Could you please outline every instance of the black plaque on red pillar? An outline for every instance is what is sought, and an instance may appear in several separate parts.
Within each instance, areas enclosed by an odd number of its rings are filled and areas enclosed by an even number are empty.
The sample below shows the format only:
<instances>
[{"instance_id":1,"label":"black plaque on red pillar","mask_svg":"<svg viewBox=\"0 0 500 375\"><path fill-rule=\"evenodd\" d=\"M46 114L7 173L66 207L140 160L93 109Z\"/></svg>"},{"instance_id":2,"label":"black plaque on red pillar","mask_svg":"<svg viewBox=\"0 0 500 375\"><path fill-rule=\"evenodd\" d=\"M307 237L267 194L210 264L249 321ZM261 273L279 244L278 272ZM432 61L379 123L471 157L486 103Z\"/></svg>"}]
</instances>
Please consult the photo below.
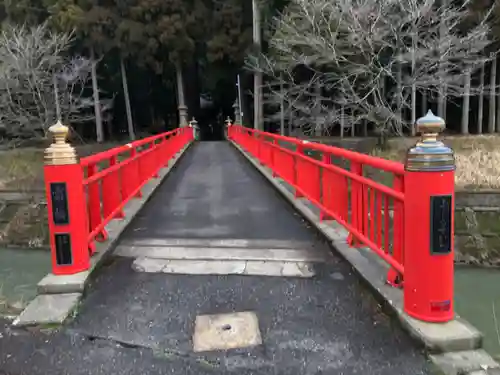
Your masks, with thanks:
<instances>
[{"instance_id":1,"label":"black plaque on red pillar","mask_svg":"<svg viewBox=\"0 0 500 375\"><path fill-rule=\"evenodd\" d=\"M447 254L451 252L452 234L452 195L441 195L439 196L431 196L430 201L430 248L431 254Z\"/></svg>"},{"instance_id":2,"label":"black plaque on red pillar","mask_svg":"<svg viewBox=\"0 0 500 375\"><path fill-rule=\"evenodd\" d=\"M52 205L52 211L53 221L55 225L69 225L69 214L68 203L67 188L65 183L50 183L50 189Z\"/></svg>"},{"instance_id":3,"label":"black plaque on red pillar","mask_svg":"<svg viewBox=\"0 0 500 375\"><path fill-rule=\"evenodd\" d=\"M67 233L59 233L54 235L55 249L56 261L57 265L65 265L63 266L71 265L73 262L71 244L71 236Z\"/></svg>"}]
</instances>

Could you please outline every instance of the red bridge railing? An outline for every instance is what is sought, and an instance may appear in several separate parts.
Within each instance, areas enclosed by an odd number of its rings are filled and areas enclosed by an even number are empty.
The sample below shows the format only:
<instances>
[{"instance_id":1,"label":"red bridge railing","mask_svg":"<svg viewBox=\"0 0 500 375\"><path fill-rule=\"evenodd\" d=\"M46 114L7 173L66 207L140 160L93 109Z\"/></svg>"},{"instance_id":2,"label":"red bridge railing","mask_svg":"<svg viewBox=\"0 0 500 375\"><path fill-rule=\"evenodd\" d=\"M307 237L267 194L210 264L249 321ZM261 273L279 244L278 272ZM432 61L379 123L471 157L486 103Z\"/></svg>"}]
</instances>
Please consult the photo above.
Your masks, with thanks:
<instances>
[{"instance_id":1,"label":"red bridge railing","mask_svg":"<svg viewBox=\"0 0 500 375\"><path fill-rule=\"evenodd\" d=\"M421 238L430 237L429 219L432 209L422 201L423 213L414 209L416 194L410 195L405 189L408 178L415 184L414 176L400 163L351 151L345 149L259 131L237 125L228 126L228 138L236 143L270 169L274 177L279 177L294 188L296 198L306 198L319 209L320 220L335 220L349 232L348 243L352 246L364 246L370 249L390 266L386 281L393 286L404 288L406 304L412 305L407 312L417 318L429 321L448 321L453 315L452 303L453 289L453 208L449 206L450 217L447 230L452 231L443 236L451 236L448 257L435 260L427 257L432 251L428 242L422 242ZM438 268L445 273L436 277L441 285L425 281L421 273L429 272L428 265L434 261L439 262ZM453 171L443 183L453 202L454 192ZM369 171L391 176L380 182L370 176ZM420 251L422 255L410 256L406 253L411 250ZM413 282L417 282L419 293L412 292ZM422 185L420 189L431 191L433 186ZM414 227L407 231L408 225ZM419 294L423 290L425 295ZM412 186L411 193L415 190Z\"/></svg>"},{"instance_id":2,"label":"red bridge railing","mask_svg":"<svg viewBox=\"0 0 500 375\"><path fill-rule=\"evenodd\" d=\"M112 220L125 218L124 208L131 199L142 196L141 188L153 178L158 177L160 169L167 166L170 160L189 143L193 140L193 129L189 127L182 128L143 139L83 158L78 161L74 149L65 141L67 128L59 124L51 128L55 141L46 151L45 179L49 220L50 241L52 252L52 272L57 275L73 274L89 269L91 256L95 253L95 243L108 240L106 227Z\"/></svg>"},{"instance_id":3,"label":"red bridge railing","mask_svg":"<svg viewBox=\"0 0 500 375\"><path fill-rule=\"evenodd\" d=\"M403 187L404 165L339 148L239 127L234 125L230 136L244 148L272 170L274 175L281 178L294 188L296 197L305 197L320 209L320 219L331 218L344 226L350 233L349 241L351 245L365 245L371 249L392 267L389 279L391 284L396 285L401 281L404 274L402 236L403 205L404 199ZM368 166L394 174L394 187L389 187L365 177L362 172ZM334 157L348 160L350 165L349 170L332 162ZM308 155L308 151L317 152L320 157L316 158Z\"/></svg>"}]
</instances>

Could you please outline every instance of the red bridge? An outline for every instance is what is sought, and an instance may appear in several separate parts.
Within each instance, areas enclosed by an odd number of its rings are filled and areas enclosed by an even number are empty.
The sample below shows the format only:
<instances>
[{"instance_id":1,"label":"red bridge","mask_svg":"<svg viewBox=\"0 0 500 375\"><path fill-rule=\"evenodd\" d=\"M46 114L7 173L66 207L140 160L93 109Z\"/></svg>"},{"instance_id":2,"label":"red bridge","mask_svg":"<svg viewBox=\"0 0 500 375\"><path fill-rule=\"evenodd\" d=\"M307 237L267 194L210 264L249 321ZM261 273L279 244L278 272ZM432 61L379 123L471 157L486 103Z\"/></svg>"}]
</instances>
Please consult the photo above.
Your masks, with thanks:
<instances>
[{"instance_id":1,"label":"red bridge","mask_svg":"<svg viewBox=\"0 0 500 375\"><path fill-rule=\"evenodd\" d=\"M454 160L452 151L435 138L444 126L442 120L430 114L418 121L422 140L409 150L405 165L343 149L228 124L226 142L196 142L192 127L185 127L134 142L80 160L66 140L67 128L59 124L51 128L55 141L47 150L45 171L53 270L39 285L40 298L71 306L80 303L77 317L67 323L69 331L94 339L111 340L122 346L164 352L160 373L197 374L242 372L252 374L431 374L429 363L404 331L391 326L379 312L393 314L407 332L434 353L468 352L481 347L481 334L455 316L453 305ZM29 306L14 324L35 323Z\"/></svg>"}]
</instances>

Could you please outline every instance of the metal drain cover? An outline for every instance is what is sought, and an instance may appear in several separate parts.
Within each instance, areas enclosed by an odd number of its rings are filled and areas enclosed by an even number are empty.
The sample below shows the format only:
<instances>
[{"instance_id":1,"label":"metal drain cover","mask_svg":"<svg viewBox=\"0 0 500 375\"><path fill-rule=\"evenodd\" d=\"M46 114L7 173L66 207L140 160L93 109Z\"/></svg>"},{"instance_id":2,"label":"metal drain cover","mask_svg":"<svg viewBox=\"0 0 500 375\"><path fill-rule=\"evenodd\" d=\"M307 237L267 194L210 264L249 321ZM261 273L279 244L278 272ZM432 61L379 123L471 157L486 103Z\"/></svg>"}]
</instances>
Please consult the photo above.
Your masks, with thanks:
<instances>
[{"instance_id":1,"label":"metal drain cover","mask_svg":"<svg viewBox=\"0 0 500 375\"><path fill-rule=\"evenodd\" d=\"M196 317L193 339L193 348L194 352L199 352L231 349L255 346L262 344L262 340L256 314L252 312L237 312L237 313L210 315L201 315Z\"/></svg>"}]
</instances>

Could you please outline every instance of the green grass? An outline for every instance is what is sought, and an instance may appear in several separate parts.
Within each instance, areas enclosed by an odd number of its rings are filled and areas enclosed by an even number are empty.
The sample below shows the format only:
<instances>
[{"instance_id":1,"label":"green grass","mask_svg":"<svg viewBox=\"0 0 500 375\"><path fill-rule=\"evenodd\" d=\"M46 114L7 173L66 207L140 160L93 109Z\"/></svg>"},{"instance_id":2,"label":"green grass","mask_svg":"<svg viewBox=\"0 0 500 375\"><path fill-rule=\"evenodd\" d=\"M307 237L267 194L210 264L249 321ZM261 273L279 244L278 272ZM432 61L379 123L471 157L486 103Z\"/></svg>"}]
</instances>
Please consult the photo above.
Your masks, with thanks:
<instances>
[{"instance_id":1,"label":"green grass","mask_svg":"<svg viewBox=\"0 0 500 375\"><path fill-rule=\"evenodd\" d=\"M43 193L45 189L43 169L44 165L44 149L29 147L0 151L0 190L30 193L37 192ZM2 212L3 217L8 217L8 223L4 224L0 231L0 245L6 246L43 247L48 245L47 215L45 206L35 202L20 202L15 208L15 212ZM118 146L114 141L108 143L79 145L75 147L78 157L85 157Z\"/></svg>"}]
</instances>

